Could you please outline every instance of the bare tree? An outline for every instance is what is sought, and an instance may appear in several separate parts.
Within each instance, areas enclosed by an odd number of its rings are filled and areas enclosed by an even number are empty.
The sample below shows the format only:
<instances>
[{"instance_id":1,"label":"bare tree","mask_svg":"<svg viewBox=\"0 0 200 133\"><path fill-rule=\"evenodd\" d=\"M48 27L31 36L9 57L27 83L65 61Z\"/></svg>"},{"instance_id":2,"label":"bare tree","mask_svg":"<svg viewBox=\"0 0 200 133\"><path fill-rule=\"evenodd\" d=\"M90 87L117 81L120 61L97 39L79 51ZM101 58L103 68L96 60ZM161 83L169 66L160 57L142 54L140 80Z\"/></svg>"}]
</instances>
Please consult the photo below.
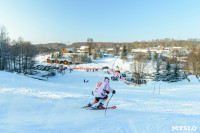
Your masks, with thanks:
<instances>
[{"instance_id":1,"label":"bare tree","mask_svg":"<svg viewBox=\"0 0 200 133\"><path fill-rule=\"evenodd\" d=\"M87 41L87 46L89 46L89 55L91 55L91 49L95 48L94 47L94 43L92 38L88 38Z\"/></svg>"},{"instance_id":2,"label":"bare tree","mask_svg":"<svg viewBox=\"0 0 200 133\"><path fill-rule=\"evenodd\" d=\"M76 63L78 60L78 54L72 54L70 57L70 59L72 62L73 63L76 65Z\"/></svg>"},{"instance_id":3,"label":"bare tree","mask_svg":"<svg viewBox=\"0 0 200 133\"><path fill-rule=\"evenodd\" d=\"M132 76L136 81L136 83L140 84L142 77L143 79L144 73L143 74L144 70L144 69L147 62L148 56L147 54L143 53L139 53L135 55L133 61L133 62L130 67L131 67L132 75Z\"/></svg>"},{"instance_id":4,"label":"bare tree","mask_svg":"<svg viewBox=\"0 0 200 133\"><path fill-rule=\"evenodd\" d=\"M92 59L95 60L97 59L97 53L95 51L92 56Z\"/></svg>"},{"instance_id":5,"label":"bare tree","mask_svg":"<svg viewBox=\"0 0 200 133\"><path fill-rule=\"evenodd\" d=\"M200 75L200 46L198 49L194 50L191 52L190 53L187 58L187 62L186 65L188 73L192 73L196 75Z\"/></svg>"},{"instance_id":6,"label":"bare tree","mask_svg":"<svg viewBox=\"0 0 200 133\"><path fill-rule=\"evenodd\" d=\"M30 59L37 54L37 50L36 47L29 42L25 42L22 38L19 38L16 42L15 40L11 42L10 41L6 28L4 26L0 26L0 68L1 70L5 70L12 71L18 69L19 74L23 70L25 71L28 67L30 64L28 61L28 59Z\"/></svg>"},{"instance_id":7,"label":"bare tree","mask_svg":"<svg viewBox=\"0 0 200 133\"><path fill-rule=\"evenodd\" d=\"M29 41L25 41L23 44L23 58L24 60L23 65L23 69L26 73L28 68L29 70L30 68L33 64L32 65L32 60L31 60L37 53L38 55L38 52L36 46L32 45Z\"/></svg>"},{"instance_id":8,"label":"bare tree","mask_svg":"<svg viewBox=\"0 0 200 133\"><path fill-rule=\"evenodd\" d=\"M5 27L6 26L0 26L0 69L3 70L7 68L8 58L9 55L10 57L9 44L9 40L10 40L8 36L7 37L8 33Z\"/></svg>"},{"instance_id":9,"label":"bare tree","mask_svg":"<svg viewBox=\"0 0 200 133\"><path fill-rule=\"evenodd\" d=\"M114 55L117 56L119 55L120 50L119 46L115 46L114 51Z\"/></svg>"}]
</instances>

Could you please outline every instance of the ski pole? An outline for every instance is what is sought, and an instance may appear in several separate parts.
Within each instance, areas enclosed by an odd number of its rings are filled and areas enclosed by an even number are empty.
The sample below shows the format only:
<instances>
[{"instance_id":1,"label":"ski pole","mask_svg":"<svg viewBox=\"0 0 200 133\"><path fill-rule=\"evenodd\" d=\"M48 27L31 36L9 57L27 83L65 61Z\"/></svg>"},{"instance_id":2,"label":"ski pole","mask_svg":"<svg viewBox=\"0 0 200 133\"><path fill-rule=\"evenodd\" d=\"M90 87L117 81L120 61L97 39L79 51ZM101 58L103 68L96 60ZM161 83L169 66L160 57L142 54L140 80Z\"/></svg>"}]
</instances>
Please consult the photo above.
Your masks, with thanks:
<instances>
[{"instance_id":1,"label":"ski pole","mask_svg":"<svg viewBox=\"0 0 200 133\"><path fill-rule=\"evenodd\" d=\"M113 95L113 92L112 95L108 101L106 107L104 116L105 115L106 117L106 113L109 101L110 101Z\"/></svg>"}]
</instances>

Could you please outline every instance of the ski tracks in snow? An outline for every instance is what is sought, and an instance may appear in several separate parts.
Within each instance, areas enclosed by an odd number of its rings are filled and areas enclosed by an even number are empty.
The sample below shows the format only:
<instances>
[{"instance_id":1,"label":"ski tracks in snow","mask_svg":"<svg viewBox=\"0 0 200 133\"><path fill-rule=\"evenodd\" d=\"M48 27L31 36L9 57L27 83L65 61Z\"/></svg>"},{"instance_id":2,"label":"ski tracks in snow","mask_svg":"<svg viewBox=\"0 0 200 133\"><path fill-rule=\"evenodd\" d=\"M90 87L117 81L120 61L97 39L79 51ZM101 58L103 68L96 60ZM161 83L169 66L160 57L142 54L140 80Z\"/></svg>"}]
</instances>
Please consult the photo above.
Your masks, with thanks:
<instances>
[{"instance_id":1,"label":"ski tracks in snow","mask_svg":"<svg viewBox=\"0 0 200 133\"><path fill-rule=\"evenodd\" d=\"M77 98L88 97L88 95L77 94L62 92L56 92L46 91L42 91L35 89L19 88L2 88L1 90L0 88L0 93L4 93L16 95L21 95L30 96L42 98L50 98L54 99L69 98Z\"/></svg>"}]
</instances>

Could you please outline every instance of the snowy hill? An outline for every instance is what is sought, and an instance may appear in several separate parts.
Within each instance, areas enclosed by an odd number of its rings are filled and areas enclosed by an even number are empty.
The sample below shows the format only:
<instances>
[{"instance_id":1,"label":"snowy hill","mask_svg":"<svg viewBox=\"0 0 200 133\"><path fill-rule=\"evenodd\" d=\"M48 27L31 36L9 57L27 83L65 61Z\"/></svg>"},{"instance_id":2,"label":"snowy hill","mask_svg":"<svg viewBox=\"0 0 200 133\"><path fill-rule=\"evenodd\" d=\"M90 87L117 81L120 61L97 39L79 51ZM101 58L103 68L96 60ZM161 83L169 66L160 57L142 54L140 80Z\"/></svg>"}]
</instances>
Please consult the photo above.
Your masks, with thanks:
<instances>
[{"instance_id":1,"label":"snowy hill","mask_svg":"<svg viewBox=\"0 0 200 133\"><path fill-rule=\"evenodd\" d=\"M112 110L108 110L105 118L104 114L104 110L86 110L81 107L94 100L91 93L98 81L100 81L106 76L110 77L113 74L107 74L102 71L94 72L90 72L75 70L71 73L67 69L64 75L58 74L54 77L52 77L45 81L34 79L21 75L0 71L0 133L25 133L29 132L38 133L92 133L159 133L182 132L200 132L200 105L199 101L200 97L200 82L193 76L189 76L191 83L186 80L175 83L169 83L149 81L147 84L140 87L136 87L124 84L122 81L110 81L111 88L115 89L116 93L108 104L111 105L116 105L118 109ZM122 69L127 69L128 65L124 65L123 62L118 59L106 58L90 64L80 65L80 67L100 67L105 66L114 67L117 65L122 67ZM181 131L181 126L187 126L187 130L185 129ZM84 79L89 80L88 84L83 82ZM175 126L179 126L177 130Z\"/></svg>"}]
</instances>

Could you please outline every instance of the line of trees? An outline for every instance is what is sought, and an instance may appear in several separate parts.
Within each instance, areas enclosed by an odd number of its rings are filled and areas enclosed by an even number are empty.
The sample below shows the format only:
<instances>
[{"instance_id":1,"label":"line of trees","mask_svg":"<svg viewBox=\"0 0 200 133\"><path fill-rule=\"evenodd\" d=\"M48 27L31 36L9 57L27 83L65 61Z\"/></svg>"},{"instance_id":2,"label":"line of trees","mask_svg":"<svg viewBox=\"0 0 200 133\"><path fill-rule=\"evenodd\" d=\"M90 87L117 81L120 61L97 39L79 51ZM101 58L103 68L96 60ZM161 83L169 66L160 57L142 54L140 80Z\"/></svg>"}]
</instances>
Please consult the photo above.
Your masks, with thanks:
<instances>
[{"instance_id":1,"label":"line of trees","mask_svg":"<svg viewBox=\"0 0 200 133\"><path fill-rule=\"evenodd\" d=\"M38 54L38 50L35 45L32 45L31 42L27 41L25 41L21 38L20 38L17 40L15 40L11 41L8 35L8 33L5 27L4 26L0 26L0 70L15 71L19 73L23 72L27 72L28 69L30 69L34 62L33 62L32 58L37 54Z\"/></svg>"},{"instance_id":2,"label":"line of trees","mask_svg":"<svg viewBox=\"0 0 200 133\"><path fill-rule=\"evenodd\" d=\"M92 38L88 38L87 42L77 42L67 46L67 47L72 48L80 48L80 46L86 45L88 46L92 44L92 47L95 48L99 48L104 50L108 48L112 48L117 49L115 48L123 47L125 45L127 49L127 52L130 53L131 51L131 49L143 48L154 47L162 46L167 47L183 47L187 49L188 50L192 50L199 46L200 46L200 40L198 39L179 40L170 39L170 38L159 39L148 41L144 41L126 42L122 43L104 42L94 42ZM118 50L119 49L115 50L118 51Z\"/></svg>"},{"instance_id":3,"label":"line of trees","mask_svg":"<svg viewBox=\"0 0 200 133\"><path fill-rule=\"evenodd\" d=\"M195 75L198 77L200 77L200 46L199 48L193 49L192 52L190 52L187 58L186 69L187 67L187 72Z\"/></svg>"}]
</instances>

